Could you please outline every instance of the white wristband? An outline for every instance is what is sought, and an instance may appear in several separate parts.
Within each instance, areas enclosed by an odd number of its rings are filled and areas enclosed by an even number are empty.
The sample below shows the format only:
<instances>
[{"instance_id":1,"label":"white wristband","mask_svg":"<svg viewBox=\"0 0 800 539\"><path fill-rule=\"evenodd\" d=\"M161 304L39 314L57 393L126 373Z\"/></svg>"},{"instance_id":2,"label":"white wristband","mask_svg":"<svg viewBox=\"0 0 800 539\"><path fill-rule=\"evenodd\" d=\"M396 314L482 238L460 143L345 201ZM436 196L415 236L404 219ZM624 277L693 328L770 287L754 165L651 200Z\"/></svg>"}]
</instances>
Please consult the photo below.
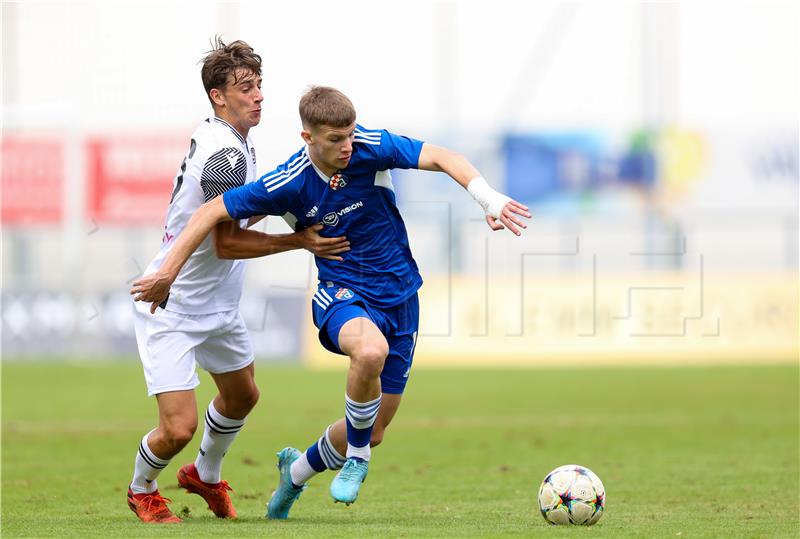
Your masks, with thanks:
<instances>
[{"instance_id":1,"label":"white wristband","mask_svg":"<svg viewBox=\"0 0 800 539\"><path fill-rule=\"evenodd\" d=\"M511 200L509 197L493 189L481 175L468 182L467 190L471 195L481 206L486 214L495 218L499 218L505 205Z\"/></svg>"}]
</instances>

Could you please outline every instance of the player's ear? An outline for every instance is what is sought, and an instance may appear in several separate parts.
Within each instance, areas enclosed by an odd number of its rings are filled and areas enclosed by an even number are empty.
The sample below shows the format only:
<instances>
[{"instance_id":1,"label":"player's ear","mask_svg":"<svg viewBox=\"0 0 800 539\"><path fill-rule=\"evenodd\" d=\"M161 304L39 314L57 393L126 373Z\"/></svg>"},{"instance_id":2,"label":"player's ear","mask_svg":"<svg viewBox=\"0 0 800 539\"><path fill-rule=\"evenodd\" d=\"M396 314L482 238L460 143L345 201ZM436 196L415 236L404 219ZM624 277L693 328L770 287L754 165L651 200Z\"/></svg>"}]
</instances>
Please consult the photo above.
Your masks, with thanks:
<instances>
[{"instance_id":1,"label":"player's ear","mask_svg":"<svg viewBox=\"0 0 800 539\"><path fill-rule=\"evenodd\" d=\"M225 99L223 94L220 90L216 88L212 88L209 93L213 103L218 106L225 106Z\"/></svg>"},{"instance_id":2,"label":"player's ear","mask_svg":"<svg viewBox=\"0 0 800 539\"><path fill-rule=\"evenodd\" d=\"M306 130L302 130L300 134L302 139L303 139L306 144L311 144L312 142L312 136L310 132Z\"/></svg>"}]
</instances>

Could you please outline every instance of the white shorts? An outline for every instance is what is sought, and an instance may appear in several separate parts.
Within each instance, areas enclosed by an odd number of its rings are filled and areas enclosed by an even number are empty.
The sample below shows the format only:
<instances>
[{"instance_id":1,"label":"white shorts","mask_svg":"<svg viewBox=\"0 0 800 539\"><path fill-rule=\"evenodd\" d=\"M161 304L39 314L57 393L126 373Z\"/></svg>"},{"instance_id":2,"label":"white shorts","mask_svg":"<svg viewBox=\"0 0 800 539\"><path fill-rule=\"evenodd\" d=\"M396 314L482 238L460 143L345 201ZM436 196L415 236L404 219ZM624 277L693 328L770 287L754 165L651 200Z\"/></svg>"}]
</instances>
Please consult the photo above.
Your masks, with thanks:
<instances>
[{"instance_id":1,"label":"white shorts","mask_svg":"<svg viewBox=\"0 0 800 539\"><path fill-rule=\"evenodd\" d=\"M193 389L199 385L196 363L211 373L218 374L235 371L244 368L253 362L254 356L245 324L238 310L202 315L187 315L159 309L154 316L149 313L150 303L134 302L134 322L136 338L149 396L171 391Z\"/></svg>"}]
</instances>

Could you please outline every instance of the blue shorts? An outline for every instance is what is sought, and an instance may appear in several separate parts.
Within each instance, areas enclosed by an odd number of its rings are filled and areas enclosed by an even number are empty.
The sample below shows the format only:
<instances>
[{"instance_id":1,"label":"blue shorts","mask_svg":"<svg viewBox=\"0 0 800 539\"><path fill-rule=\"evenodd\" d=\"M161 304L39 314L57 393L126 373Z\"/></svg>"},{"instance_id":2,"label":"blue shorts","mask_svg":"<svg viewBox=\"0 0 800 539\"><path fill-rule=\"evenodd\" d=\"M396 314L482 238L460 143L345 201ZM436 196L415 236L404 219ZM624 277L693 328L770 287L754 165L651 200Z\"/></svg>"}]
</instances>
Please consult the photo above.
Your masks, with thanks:
<instances>
[{"instance_id":1,"label":"blue shorts","mask_svg":"<svg viewBox=\"0 0 800 539\"><path fill-rule=\"evenodd\" d=\"M331 352L344 355L338 346L338 335L343 325L352 318L363 317L370 319L382 332L389 346L389 352L380 376L383 393L402 394L406 385L412 364L418 328L419 311L418 296L414 295L399 305L388 308L380 308L370 305L369 302L351 289L337 286L328 287L320 286L312 299L312 312L314 324L319 330L319 339L322 345Z\"/></svg>"}]
</instances>

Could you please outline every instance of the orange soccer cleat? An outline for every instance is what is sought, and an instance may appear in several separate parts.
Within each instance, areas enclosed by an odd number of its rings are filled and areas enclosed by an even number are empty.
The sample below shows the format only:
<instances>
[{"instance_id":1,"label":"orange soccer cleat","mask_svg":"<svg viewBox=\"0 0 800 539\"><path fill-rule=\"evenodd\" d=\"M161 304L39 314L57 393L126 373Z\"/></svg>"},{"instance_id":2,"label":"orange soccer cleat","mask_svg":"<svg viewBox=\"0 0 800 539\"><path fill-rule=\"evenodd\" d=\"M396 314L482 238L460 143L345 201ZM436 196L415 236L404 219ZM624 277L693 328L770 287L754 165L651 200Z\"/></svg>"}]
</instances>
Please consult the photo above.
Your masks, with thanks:
<instances>
[{"instance_id":1,"label":"orange soccer cleat","mask_svg":"<svg viewBox=\"0 0 800 539\"><path fill-rule=\"evenodd\" d=\"M237 515L227 491L233 491L226 480L216 484L211 484L203 482L199 477L198 473L194 464L187 464L180 468L177 474L178 484L188 492L200 495L207 503L209 508L217 517L224 518L236 518Z\"/></svg>"},{"instance_id":2,"label":"orange soccer cleat","mask_svg":"<svg viewBox=\"0 0 800 539\"><path fill-rule=\"evenodd\" d=\"M137 516L141 520L146 523L179 523L183 521L171 512L167 506L172 500L162 497L157 490L151 493L134 494L129 487L127 494L127 501L130 508Z\"/></svg>"}]
</instances>

